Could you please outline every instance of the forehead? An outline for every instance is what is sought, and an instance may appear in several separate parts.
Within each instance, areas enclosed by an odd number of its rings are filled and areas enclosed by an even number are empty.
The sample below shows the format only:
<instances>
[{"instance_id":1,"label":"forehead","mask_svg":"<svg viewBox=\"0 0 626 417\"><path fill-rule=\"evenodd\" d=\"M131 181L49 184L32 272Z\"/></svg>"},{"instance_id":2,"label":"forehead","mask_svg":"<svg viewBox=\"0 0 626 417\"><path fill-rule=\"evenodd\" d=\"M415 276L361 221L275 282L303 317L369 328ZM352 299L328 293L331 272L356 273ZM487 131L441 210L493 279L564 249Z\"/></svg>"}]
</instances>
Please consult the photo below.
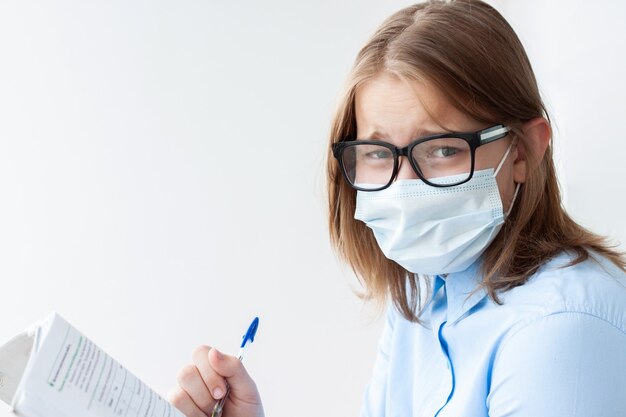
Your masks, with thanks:
<instances>
[{"instance_id":1,"label":"forehead","mask_svg":"<svg viewBox=\"0 0 626 417\"><path fill-rule=\"evenodd\" d=\"M442 93L427 83L414 80L401 79L391 74L383 73L366 82L357 89L355 97L355 113L357 128L357 138L374 138L398 141L405 141L429 134L451 131L465 131L479 129L481 125L451 105Z\"/></svg>"}]
</instances>

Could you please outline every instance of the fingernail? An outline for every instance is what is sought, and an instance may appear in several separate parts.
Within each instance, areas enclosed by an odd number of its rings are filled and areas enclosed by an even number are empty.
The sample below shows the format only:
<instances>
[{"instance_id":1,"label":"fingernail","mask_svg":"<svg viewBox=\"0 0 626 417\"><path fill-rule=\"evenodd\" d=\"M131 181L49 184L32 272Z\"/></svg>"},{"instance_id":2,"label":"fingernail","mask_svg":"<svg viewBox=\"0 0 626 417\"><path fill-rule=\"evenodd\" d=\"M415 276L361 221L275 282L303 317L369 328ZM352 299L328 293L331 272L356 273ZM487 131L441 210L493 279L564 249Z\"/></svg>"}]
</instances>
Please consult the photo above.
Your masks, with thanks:
<instances>
[{"instance_id":1,"label":"fingernail","mask_svg":"<svg viewBox=\"0 0 626 417\"><path fill-rule=\"evenodd\" d=\"M223 395L223 391L222 389L218 387L213 390L213 397L216 399L220 399Z\"/></svg>"},{"instance_id":2,"label":"fingernail","mask_svg":"<svg viewBox=\"0 0 626 417\"><path fill-rule=\"evenodd\" d=\"M218 360L222 360L223 358L223 354L218 350L214 348L215 352L216 352L216 356Z\"/></svg>"}]
</instances>

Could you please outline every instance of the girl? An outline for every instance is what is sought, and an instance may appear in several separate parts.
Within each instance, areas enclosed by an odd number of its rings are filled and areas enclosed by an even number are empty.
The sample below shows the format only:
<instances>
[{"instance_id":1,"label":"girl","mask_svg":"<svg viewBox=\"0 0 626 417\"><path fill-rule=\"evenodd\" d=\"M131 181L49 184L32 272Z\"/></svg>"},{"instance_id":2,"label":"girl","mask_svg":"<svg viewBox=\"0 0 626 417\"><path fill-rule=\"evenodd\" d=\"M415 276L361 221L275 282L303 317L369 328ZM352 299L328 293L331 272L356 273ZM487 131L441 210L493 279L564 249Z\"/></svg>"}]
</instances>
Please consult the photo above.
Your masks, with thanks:
<instances>
[{"instance_id":1,"label":"girl","mask_svg":"<svg viewBox=\"0 0 626 417\"><path fill-rule=\"evenodd\" d=\"M517 36L499 13L481 1L462 0L449 2L433 1L408 7L388 18L359 53L332 125L328 177L330 235L338 252L363 280L369 298L390 304L372 379L366 391L362 416L619 416L626 408L626 280L625 259L602 239L576 224L562 208L552 156L551 126L529 61ZM215 401L223 396L227 381L232 390L225 408L225 417L264 415L258 391L240 362L203 345L194 351L194 364L182 370L170 400L188 416L209 416Z\"/></svg>"}]
</instances>

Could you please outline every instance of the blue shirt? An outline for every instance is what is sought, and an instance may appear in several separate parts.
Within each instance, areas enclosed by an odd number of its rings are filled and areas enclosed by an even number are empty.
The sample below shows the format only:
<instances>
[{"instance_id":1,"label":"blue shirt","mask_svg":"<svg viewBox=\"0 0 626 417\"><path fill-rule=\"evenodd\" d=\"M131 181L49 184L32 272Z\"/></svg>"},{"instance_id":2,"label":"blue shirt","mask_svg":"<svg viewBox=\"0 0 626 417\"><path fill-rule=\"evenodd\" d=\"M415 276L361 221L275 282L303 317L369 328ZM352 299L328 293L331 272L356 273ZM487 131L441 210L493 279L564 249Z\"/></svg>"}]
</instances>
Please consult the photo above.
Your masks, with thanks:
<instances>
[{"instance_id":1,"label":"blue shirt","mask_svg":"<svg viewBox=\"0 0 626 417\"><path fill-rule=\"evenodd\" d=\"M425 326L407 321L393 307L389 308L372 378L366 391L361 417L482 417L587 417L594 416L609 417L626 416L626 274L607 260L599 256L574 266L560 268L573 258L564 254L547 263L523 285L501 293L502 306L493 302L482 288L473 293L481 279L477 264L460 273L449 274L446 278L435 277L433 291L422 316Z\"/></svg>"}]
</instances>

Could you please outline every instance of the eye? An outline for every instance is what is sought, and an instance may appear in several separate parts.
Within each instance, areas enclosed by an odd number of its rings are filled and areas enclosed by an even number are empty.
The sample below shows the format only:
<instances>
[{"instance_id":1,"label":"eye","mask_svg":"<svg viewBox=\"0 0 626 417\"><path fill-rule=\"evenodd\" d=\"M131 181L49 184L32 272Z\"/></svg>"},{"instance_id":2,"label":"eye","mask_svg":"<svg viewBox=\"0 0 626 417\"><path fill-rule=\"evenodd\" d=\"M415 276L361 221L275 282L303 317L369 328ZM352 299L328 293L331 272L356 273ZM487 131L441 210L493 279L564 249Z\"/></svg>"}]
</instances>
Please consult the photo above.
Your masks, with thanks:
<instances>
[{"instance_id":1,"label":"eye","mask_svg":"<svg viewBox=\"0 0 626 417\"><path fill-rule=\"evenodd\" d=\"M450 157L455 155L459 153L460 151L459 149L454 147L448 146L443 146L433 150L433 156L438 157Z\"/></svg>"},{"instance_id":2,"label":"eye","mask_svg":"<svg viewBox=\"0 0 626 417\"><path fill-rule=\"evenodd\" d=\"M384 146L373 144L360 144L353 147L356 152L358 156L358 160L369 163L376 163L385 162L393 160L394 156L392 150Z\"/></svg>"},{"instance_id":3,"label":"eye","mask_svg":"<svg viewBox=\"0 0 626 417\"><path fill-rule=\"evenodd\" d=\"M428 141L417 144L412 151L412 156L419 167L425 164L431 165L434 164L455 164L467 160L471 160L471 150L469 145L465 140L457 138L442 138Z\"/></svg>"},{"instance_id":4,"label":"eye","mask_svg":"<svg viewBox=\"0 0 626 417\"><path fill-rule=\"evenodd\" d=\"M379 149L370 151L365 154L365 157L369 159L376 159L381 160L386 159L393 158L393 156L392 152L385 148L383 149Z\"/></svg>"}]
</instances>

